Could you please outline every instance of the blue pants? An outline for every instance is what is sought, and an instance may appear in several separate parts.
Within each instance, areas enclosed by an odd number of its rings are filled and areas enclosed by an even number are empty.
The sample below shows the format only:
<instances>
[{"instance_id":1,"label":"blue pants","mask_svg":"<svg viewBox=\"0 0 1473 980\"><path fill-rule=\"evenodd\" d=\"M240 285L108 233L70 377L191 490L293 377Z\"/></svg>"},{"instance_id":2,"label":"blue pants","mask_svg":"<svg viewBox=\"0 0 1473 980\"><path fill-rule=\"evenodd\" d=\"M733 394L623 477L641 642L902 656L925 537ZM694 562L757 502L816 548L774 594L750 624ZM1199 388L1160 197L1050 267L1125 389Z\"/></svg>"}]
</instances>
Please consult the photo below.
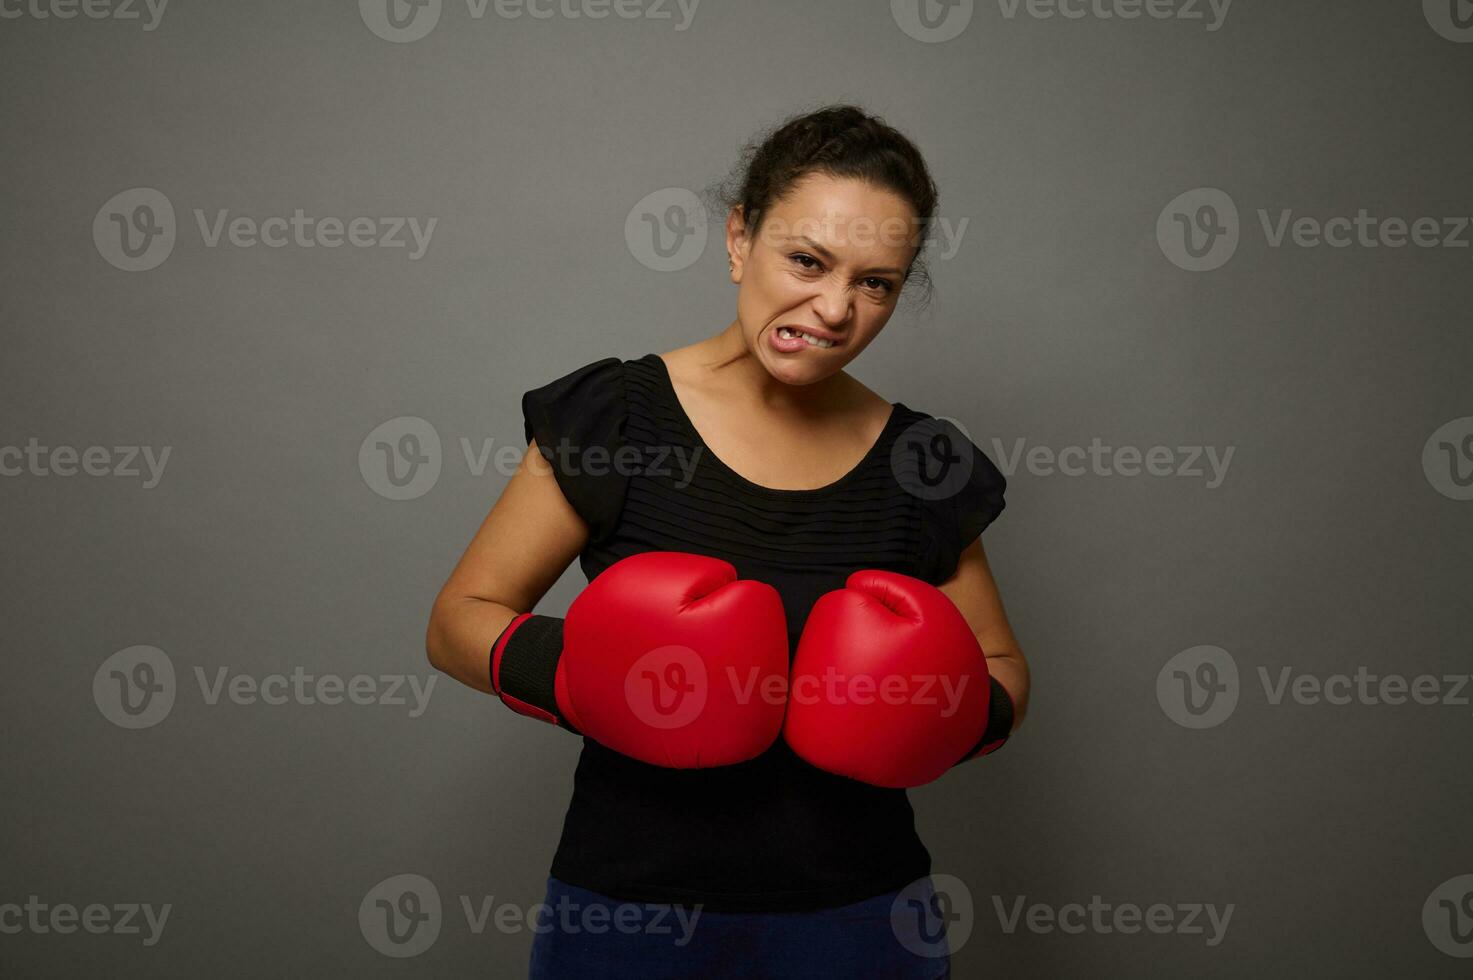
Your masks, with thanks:
<instances>
[{"instance_id":1,"label":"blue pants","mask_svg":"<svg viewBox=\"0 0 1473 980\"><path fill-rule=\"evenodd\" d=\"M652 980L683 978L761 980L838 977L848 980L945 980L951 976L943 920L931 916L929 880L905 889L906 896L897 904L897 891L842 907L802 913L716 913L694 907L620 901L549 877L546 901L538 911L530 962L529 980L598 980L602 978ZM917 926L929 943L916 943ZM912 917L908 925L891 916ZM904 945L898 936L908 932L911 936Z\"/></svg>"}]
</instances>

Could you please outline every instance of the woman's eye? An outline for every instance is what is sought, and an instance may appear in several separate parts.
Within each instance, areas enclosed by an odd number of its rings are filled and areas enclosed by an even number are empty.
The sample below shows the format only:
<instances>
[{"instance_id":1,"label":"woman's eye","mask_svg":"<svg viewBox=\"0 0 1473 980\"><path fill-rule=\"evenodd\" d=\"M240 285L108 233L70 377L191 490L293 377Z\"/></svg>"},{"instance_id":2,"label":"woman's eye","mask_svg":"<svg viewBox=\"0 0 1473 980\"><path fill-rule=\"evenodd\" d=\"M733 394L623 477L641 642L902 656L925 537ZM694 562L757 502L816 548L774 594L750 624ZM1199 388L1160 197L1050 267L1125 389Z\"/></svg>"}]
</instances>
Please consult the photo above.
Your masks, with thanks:
<instances>
[{"instance_id":1,"label":"woman's eye","mask_svg":"<svg viewBox=\"0 0 1473 980\"><path fill-rule=\"evenodd\" d=\"M861 282L869 288L880 290L882 295L888 295L894 291L894 285L890 281L880 277L867 277ZM796 253L790 257L795 262L799 264L804 270L811 270L817 267L817 259L805 253Z\"/></svg>"}]
</instances>

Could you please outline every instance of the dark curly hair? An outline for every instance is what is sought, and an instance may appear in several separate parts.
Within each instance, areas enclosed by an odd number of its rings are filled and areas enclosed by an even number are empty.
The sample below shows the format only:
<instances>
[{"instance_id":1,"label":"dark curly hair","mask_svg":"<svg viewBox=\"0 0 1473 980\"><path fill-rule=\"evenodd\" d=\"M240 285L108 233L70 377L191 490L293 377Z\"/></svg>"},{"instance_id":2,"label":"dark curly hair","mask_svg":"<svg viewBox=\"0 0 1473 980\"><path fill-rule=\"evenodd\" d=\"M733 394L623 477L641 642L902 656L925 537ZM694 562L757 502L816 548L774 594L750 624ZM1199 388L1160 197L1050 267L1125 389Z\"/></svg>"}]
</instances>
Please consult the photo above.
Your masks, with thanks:
<instances>
[{"instance_id":1,"label":"dark curly hair","mask_svg":"<svg viewBox=\"0 0 1473 980\"><path fill-rule=\"evenodd\" d=\"M919 282L929 297L931 281L922 258L939 195L921 153L909 139L879 118L851 104L833 104L791 117L746 143L739 163L727 177L707 192L708 202L714 202L713 212L724 214L739 206L753 238L760 232L766 213L801 179L815 172L838 178L857 178L896 194L911 205L917 217L916 233L921 244L904 276L904 283Z\"/></svg>"}]
</instances>

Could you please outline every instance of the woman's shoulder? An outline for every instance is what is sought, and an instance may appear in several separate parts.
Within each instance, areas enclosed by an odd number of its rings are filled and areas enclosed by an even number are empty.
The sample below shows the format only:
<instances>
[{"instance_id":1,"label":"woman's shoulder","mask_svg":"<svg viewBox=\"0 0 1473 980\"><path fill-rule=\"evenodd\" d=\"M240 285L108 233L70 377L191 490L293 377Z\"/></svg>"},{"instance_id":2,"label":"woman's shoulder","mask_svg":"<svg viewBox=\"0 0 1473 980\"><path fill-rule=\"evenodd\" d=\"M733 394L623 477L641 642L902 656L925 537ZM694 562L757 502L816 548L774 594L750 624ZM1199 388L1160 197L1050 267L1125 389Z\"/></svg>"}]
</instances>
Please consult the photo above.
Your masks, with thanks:
<instances>
[{"instance_id":1,"label":"woman's shoulder","mask_svg":"<svg viewBox=\"0 0 1473 980\"><path fill-rule=\"evenodd\" d=\"M606 396L622 385L631 367L640 359L609 355L605 355L589 360L585 360L570 368L565 365L554 371L543 374L544 381L532 391L545 392L547 396L570 397Z\"/></svg>"},{"instance_id":2,"label":"woman's shoulder","mask_svg":"<svg viewBox=\"0 0 1473 980\"><path fill-rule=\"evenodd\" d=\"M584 363L524 392L521 399L527 437L537 436L539 445L545 445L544 438L558 432L566 434L606 427L617 427L622 411L625 383L625 362L618 357L604 356Z\"/></svg>"}]
</instances>

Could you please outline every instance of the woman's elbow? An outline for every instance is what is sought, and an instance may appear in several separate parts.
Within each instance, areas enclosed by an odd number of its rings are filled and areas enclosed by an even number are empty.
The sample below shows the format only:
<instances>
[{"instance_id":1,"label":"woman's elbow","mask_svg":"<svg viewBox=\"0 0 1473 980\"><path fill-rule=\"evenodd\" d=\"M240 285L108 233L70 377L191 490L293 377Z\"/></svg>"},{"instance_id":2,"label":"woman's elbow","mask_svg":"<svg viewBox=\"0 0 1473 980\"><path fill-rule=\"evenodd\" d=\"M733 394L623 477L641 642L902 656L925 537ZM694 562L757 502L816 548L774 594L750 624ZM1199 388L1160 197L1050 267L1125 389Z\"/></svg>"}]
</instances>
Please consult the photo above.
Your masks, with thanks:
<instances>
[{"instance_id":1,"label":"woman's elbow","mask_svg":"<svg viewBox=\"0 0 1473 980\"><path fill-rule=\"evenodd\" d=\"M428 661L435 669L444 672L448 645L444 606L438 600L431 609L426 628L424 645Z\"/></svg>"}]
</instances>

